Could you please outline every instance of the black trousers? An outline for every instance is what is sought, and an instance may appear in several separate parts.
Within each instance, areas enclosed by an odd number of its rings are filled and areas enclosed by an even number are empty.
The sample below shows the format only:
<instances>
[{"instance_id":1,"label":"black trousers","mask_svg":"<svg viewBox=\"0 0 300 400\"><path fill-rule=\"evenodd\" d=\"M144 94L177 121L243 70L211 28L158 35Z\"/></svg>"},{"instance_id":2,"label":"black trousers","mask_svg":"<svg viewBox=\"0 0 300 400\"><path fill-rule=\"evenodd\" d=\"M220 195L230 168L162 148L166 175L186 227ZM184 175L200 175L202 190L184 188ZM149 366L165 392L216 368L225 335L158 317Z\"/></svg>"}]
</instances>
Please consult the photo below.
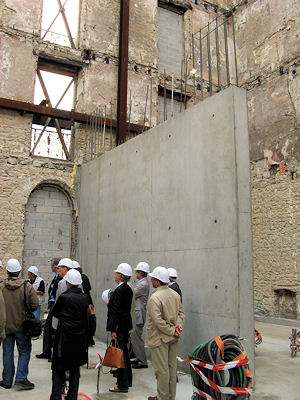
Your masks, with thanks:
<instances>
[{"instance_id":1,"label":"black trousers","mask_svg":"<svg viewBox=\"0 0 300 400\"><path fill-rule=\"evenodd\" d=\"M117 386L118 388L122 390L127 389L132 386L132 372L128 349L129 334L125 333L117 332L117 340L121 349L123 350L124 362L125 368L122 368L118 369Z\"/></svg>"},{"instance_id":2,"label":"black trousers","mask_svg":"<svg viewBox=\"0 0 300 400\"><path fill-rule=\"evenodd\" d=\"M80 371L79 367L69 371L70 372L69 381L69 388L67 394L68 395L64 398L67 400L77 400L78 396L78 392L80 375ZM62 388L66 378L65 375L52 370L52 392L50 398L50 400L61 400L62 398Z\"/></svg>"},{"instance_id":3,"label":"black trousers","mask_svg":"<svg viewBox=\"0 0 300 400\"><path fill-rule=\"evenodd\" d=\"M49 310L47 318L44 326L43 337L43 354L47 355L50 359L51 355L51 351L53 346L53 339L52 337L54 333L54 331L52 327L52 311L55 303L51 303L50 305L49 303Z\"/></svg>"}]
</instances>

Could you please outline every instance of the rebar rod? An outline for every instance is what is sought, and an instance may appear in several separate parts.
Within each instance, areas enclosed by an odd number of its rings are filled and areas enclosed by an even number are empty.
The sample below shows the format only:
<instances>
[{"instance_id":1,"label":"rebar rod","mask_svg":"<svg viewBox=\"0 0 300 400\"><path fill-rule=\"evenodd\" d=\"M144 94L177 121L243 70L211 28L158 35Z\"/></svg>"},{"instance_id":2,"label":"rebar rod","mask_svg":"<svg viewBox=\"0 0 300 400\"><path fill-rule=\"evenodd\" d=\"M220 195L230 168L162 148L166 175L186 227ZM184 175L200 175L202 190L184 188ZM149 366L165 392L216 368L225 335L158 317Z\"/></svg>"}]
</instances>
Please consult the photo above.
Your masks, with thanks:
<instances>
[{"instance_id":1,"label":"rebar rod","mask_svg":"<svg viewBox=\"0 0 300 400\"><path fill-rule=\"evenodd\" d=\"M194 45L194 34L192 34L192 55L193 71L193 91L194 105L195 103L196 94L195 83L195 62Z\"/></svg>"},{"instance_id":2,"label":"rebar rod","mask_svg":"<svg viewBox=\"0 0 300 400\"><path fill-rule=\"evenodd\" d=\"M105 144L106 128L106 104L104 107L103 122L103 144L102 149L104 153L105 151Z\"/></svg>"},{"instance_id":3,"label":"rebar rod","mask_svg":"<svg viewBox=\"0 0 300 400\"><path fill-rule=\"evenodd\" d=\"M151 76L150 83L150 115L149 119L150 119L149 121L150 129L152 125L151 126L152 118L152 89L153 91L152 84L152 80L153 80Z\"/></svg>"},{"instance_id":4,"label":"rebar rod","mask_svg":"<svg viewBox=\"0 0 300 400\"><path fill-rule=\"evenodd\" d=\"M236 47L235 34L234 17L232 13L232 24L233 40L234 50L235 66L236 82L237 87L238 85L238 73L237 64Z\"/></svg>"},{"instance_id":5,"label":"rebar rod","mask_svg":"<svg viewBox=\"0 0 300 400\"><path fill-rule=\"evenodd\" d=\"M168 120L167 119L167 110L166 95L166 72L164 68L164 121Z\"/></svg>"},{"instance_id":6,"label":"rebar rod","mask_svg":"<svg viewBox=\"0 0 300 400\"><path fill-rule=\"evenodd\" d=\"M188 63L186 58L185 63L185 81L184 96L184 109L186 109L187 101L187 65Z\"/></svg>"},{"instance_id":7,"label":"rebar rod","mask_svg":"<svg viewBox=\"0 0 300 400\"><path fill-rule=\"evenodd\" d=\"M203 99L203 65L202 45L202 30L200 30L200 37L199 41L200 53L200 72L201 96L202 101Z\"/></svg>"},{"instance_id":8,"label":"rebar rod","mask_svg":"<svg viewBox=\"0 0 300 400\"><path fill-rule=\"evenodd\" d=\"M218 87L218 91L222 90L221 89L220 84L220 58L219 49L219 45L218 28L219 30L218 23L218 18L216 18L215 38L216 44L216 53L217 69L217 73Z\"/></svg>"},{"instance_id":9,"label":"rebar rod","mask_svg":"<svg viewBox=\"0 0 300 400\"><path fill-rule=\"evenodd\" d=\"M183 90L183 60L181 60L181 78L180 83L181 81L180 90L180 112L182 112L182 99L183 95L182 97L183 93L182 94Z\"/></svg>"},{"instance_id":10,"label":"rebar rod","mask_svg":"<svg viewBox=\"0 0 300 400\"><path fill-rule=\"evenodd\" d=\"M226 17L224 17L224 39L225 49L226 65L227 83L228 87L230 84L230 79L229 62L228 48L227 35L227 24Z\"/></svg>"},{"instance_id":11,"label":"rebar rod","mask_svg":"<svg viewBox=\"0 0 300 400\"><path fill-rule=\"evenodd\" d=\"M210 47L210 36L208 33L207 38L207 48L208 62L208 66L209 84L209 88L210 96L212 96L212 83L211 68L211 64ZM209 30L209 22L208 24L208 32Z\"/></svg>"},{"instance_id":12,"label":"rebar rod","mask_svg":"<svg viewBox=\"0 0 300 400\"><path fill-rule=\"evenodd\" d=\"M174 72L172 72L171 90L171 117L175 116L174 115Z\"/></svg>"},{"instance_id":13,"label":"rebar rod","mask_svg":"<svg viewBox=\"0 0 300 400\"><path fill-rule=\"evenodd\" d=\"M112 151L113 143L112 127L112 99L111 97L110 107L111 105L110 109L111 113L110 114L110 148Z\"/></svg>"},{"instance_id":14,"label":"rebar rod","mask_svg":"<svg viewBox=\"0 0 300 400\"><path fill-rule=\"evenodd\" d=\"M148 98L149 85L147 85L146 98L145 105L144 114L143 129L143 133L145 129L146 117L147 106Z\"/></svg>"}]
</instances>

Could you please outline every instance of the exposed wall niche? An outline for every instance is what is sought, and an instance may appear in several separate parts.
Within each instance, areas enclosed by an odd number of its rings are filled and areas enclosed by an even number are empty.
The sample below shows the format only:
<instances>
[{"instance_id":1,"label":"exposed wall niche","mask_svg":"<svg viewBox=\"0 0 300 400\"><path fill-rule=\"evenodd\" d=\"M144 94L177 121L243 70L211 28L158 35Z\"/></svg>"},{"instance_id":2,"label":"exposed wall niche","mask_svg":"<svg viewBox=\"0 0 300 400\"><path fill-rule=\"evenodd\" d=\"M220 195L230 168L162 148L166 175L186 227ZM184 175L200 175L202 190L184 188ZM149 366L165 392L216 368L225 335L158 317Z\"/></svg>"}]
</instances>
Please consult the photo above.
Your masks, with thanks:
<instances>
[{"instance_id":1,"label":"exposed wall niche","mask_svg":"<svg viewBox=\"0 0 300 400\"><path fill-rule=\"evenodd\" d=\"M275 296L275 306L276 314L278 317L291 319L296 319L297 317L297 305L296 292L296 288L276 288L275 290L274 288Z\"/></svg>"}]
</instances>

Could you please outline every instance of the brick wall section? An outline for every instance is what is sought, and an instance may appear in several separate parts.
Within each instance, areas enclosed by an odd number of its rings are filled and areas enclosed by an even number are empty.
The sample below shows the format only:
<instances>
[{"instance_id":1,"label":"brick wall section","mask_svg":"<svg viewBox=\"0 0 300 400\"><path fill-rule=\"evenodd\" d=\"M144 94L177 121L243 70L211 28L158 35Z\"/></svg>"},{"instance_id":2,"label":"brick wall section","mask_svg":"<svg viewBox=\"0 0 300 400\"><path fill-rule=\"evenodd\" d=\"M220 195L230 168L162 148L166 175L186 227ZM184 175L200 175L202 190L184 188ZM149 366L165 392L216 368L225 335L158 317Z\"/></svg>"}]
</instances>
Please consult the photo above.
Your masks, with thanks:
<instances>
[{"instance_id":1,"label":"brick wall section","mask_svg":"<svg viewBox=\"0 0 300 400\"><path fill-rule=\"evenodd\" d=\"M33 191L30 196L27 204L25 210L24 245L23 267L27 269L31 265L36 265L39 269L39 273L47 283L53 278L53 274L50 269L48 261L55 257L70 257L71 245L71 208L68 199L64 193L55 187L44 186Z\"/></svg>"}]
</instances>

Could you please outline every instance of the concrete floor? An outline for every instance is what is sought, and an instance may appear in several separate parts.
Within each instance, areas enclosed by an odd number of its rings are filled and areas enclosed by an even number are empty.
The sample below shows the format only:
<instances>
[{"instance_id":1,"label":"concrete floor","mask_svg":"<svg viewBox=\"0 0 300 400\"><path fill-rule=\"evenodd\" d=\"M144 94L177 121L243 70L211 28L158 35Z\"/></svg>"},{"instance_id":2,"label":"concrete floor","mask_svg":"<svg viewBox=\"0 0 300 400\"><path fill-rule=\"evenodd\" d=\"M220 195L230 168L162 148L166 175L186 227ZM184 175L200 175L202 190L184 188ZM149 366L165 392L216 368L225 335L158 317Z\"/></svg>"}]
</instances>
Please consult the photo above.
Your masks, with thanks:
<instances>
[{"instance_id":1,"label":"concrete floor","mask_svg":"<svg viewBox=\"0 0 300 400\"><path fill-rule=\"evenodd\" d=\"M255 361L256 369L256 388L251 398L255 400L300 400L300 393L299 373L300 369L300 354L294 359L290 358L289 345L289 337L292 327L268 324L256 321L256 327L263 336L263 342L256 350L256 357ZM97 352L104 356L106 345L97 341L97 345L89 349L90 368L81 367L80 391L94 400L111 400L115 399L122 400L130 399L135 400L145 400L150 395L156 395L156 383L151 365L149 369L133 370L133 386L128 394L118 394L108 393L108 388L114 386L115 380L108 372L109 368L104 368L100 380L100 394L98 398L96 393L97 371L93 368L98 362ZM34 356L41 351L42 340L33 341L33 350L30 365L29 380L35 383L36 389L29 391L19 391L13 388L9 390L0 388L0 398L4 400L24 400L49 399L51 390L51 375L50 364L45 360L39 360ZM177 400L190 400L192 393L191 380L189 374L179 373L179 382L177 386ZM81 400L85 397L77 397Z\"/></svg>"}]
</instances>

